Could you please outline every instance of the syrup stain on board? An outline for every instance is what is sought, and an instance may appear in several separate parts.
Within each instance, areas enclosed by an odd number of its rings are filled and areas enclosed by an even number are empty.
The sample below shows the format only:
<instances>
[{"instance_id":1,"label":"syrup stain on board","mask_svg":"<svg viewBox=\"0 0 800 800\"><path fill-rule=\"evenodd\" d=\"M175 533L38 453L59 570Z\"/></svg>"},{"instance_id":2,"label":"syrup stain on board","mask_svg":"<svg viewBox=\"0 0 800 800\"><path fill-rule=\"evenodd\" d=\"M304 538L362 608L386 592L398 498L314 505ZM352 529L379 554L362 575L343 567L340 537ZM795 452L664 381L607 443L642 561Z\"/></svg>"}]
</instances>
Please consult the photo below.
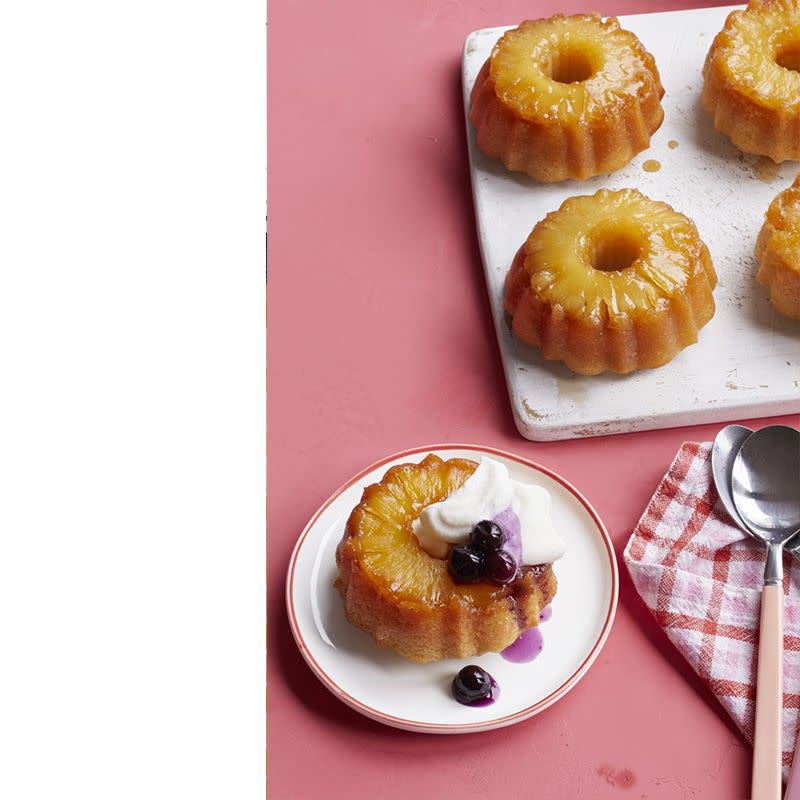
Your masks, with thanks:
<instances>
[{"instance_id":1,"label":"syrup stain on board","mask_svg":"<svg viewBox=\"0 0 800 800\"><path fill-rule=\"evenodd\" d=\"M779 165L770 158L766 156L761 156L752 166L753 173L760 181L767 183L771 183L777 177L779 170Z\"/></svg>"},{"instance_id":2,"label":"syrup stain on board","mask_svg":"<svg viewBox=\"0 0 800 800\"><path fill-rule=\"evenodd\" d=\"M677 148L679 146L679 142L675 140L670 140L668 143L668 147L673 150Z\"/></svg>"},{"instance_id":3,"label":"syrup stain on board","mask_svg":"<svg viewBox=\"0 0 800 800\"><path fill-rule=\"evenodd\" d=\"M568 401L572 401L575 405L580 405L584 403L588 400L588 390L587 381L581 376L566 378L557 378L556 381L559 398Z\"/></svg>"},{"instance_id":4,"label":"syrup stain on board","mask_svg":"<svg viewBox=\"0 0 800 800\"><path fill-rule=\"evenodd\" d=\"M643 163L642 167L644 171L653 173L659 171L662 165L658 160L652 159L648 159Z\"/></svg>"}]
</instances>

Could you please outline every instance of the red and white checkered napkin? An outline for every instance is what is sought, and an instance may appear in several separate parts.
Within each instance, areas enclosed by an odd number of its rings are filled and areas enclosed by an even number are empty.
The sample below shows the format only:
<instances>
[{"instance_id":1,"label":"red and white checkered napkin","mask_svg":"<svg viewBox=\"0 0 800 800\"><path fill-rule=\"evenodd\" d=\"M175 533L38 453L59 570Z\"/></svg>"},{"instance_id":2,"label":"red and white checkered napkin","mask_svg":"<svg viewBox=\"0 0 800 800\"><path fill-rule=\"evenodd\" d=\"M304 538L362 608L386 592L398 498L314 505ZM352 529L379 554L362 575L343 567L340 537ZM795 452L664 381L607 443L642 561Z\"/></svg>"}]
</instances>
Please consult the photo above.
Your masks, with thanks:
<instances>
[{"instance_id":1,"label":"red and white checkered napkin","mask_svg":"<svg viewBox=\"0 0 800 800\"><path fill-rule=\"evenodd\" d=\"M731 523L714 487L711 469L711 443L684 442L625 547L624 558L638 592L673 643L716 696L751 743L753 732L758 626L765 554L763 548ZM785 589L783 747L784 778L788 776L797 731L800 694L800 570L798 558L785 555Z\"/></svg>"}]
</instances>

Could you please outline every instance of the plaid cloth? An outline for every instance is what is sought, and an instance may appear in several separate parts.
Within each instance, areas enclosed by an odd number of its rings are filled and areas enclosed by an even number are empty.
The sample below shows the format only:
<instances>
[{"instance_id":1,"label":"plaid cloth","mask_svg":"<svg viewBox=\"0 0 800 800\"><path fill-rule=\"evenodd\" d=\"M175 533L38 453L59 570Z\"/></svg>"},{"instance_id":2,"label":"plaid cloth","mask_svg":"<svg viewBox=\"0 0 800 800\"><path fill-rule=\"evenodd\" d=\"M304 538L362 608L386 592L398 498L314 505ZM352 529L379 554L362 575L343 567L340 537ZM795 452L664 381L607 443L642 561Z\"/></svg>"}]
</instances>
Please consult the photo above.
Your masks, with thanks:
<instances>
[{"instance_id":1,"label":"plaid cloth","mask_svg":"<svg viewBox=\"0 0 800 800\"><path fill-rule=\"evenodd\" d=\"M753 737L760 600L765 557L764 548L737 528L730 520L715 490L711 470L711 443L684 443L637 525L624 551L624 558L636 589L672 642L722 704L750 743ZM783 758L784 780L789 774L797 731L800 702L800 568L798 560L786 553L784 641Z\"/></svg>"}]
</instances>

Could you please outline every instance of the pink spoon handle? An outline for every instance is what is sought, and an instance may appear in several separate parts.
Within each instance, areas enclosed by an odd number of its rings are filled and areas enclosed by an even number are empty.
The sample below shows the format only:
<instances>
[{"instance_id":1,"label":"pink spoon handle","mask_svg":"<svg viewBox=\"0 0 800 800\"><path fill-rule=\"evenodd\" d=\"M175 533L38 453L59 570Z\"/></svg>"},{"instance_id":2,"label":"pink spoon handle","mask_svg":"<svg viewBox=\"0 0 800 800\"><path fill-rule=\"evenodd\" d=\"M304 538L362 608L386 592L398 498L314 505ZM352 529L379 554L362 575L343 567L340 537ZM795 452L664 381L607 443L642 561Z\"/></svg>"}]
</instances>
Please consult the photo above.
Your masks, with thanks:
<instances>
[{"instance_id":1,"label":"pink spoon handle","mask_svg":"<svg viewBox=\"0 0 800 800\"><path fill-rule=\"evenodd\" d=\"M751 800L780 800L782 787L782 744L781 740L783 681L782 673L783 651L783 585L765 585L762 592L758 661L752 787Z\"/></svg>"}]
</instances>

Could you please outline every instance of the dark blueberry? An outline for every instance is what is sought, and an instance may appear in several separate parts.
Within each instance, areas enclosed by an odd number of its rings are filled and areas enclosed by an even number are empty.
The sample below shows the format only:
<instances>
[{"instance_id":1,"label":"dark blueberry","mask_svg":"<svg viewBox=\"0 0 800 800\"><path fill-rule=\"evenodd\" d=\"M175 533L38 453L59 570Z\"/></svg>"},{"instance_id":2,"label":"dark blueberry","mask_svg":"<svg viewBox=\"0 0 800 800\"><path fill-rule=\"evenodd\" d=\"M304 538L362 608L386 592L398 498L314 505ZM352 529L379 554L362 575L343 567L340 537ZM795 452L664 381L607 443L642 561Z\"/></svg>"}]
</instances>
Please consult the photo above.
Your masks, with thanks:
<instances>
[{"instance_id":1,"label":"dark blueberry","mask_svg":"<svg viewBox=\"0 0 800 800\"><path fill-rule=\"evenodd\" d=\"M486 578L495 583L500 584L504 584L508 583L514 579L517 573L517 565L515 560L510 554L503 550L497 550L490 553L486 556L484 567L484 574Z\"/></svg>"},{"instance_id":2,"label":"dark blueberry","mask_svg":"<svg viewBox=\"0 0 800 800\"><path fill-rule=\"evenodd\" d=\"M488 552L499 549L503 544L505 539L505 535L502 529L495 522L488 520L483 520L474 527L470 534L470 541L473 546L484 552Z\"/></svg>"},{"instance_id":3,"label":"dark blueberry","mask_svg":"<svg viewBox=\"0 0 800 800\"><path fill-rule=\"evenodd\" d=\"M458 702L464 704L471 704L489 697L492 690L492 681L487 672L477 665L468 665L459 671L453 681L452 687L453 695Z\"/></svg>"},{"instance_id":4,"label":"dark blueberry","mask_svg":"<svg viewBox=\"0 0 800 800\"><path fill-rule=\"evenodd\" d=\"M484 566L484 559L482 554L469 545L457 545L451 550L448 561L449 571L455 581L461 583L472 583L481 579Z\"/></svg>"}]
</instances>

